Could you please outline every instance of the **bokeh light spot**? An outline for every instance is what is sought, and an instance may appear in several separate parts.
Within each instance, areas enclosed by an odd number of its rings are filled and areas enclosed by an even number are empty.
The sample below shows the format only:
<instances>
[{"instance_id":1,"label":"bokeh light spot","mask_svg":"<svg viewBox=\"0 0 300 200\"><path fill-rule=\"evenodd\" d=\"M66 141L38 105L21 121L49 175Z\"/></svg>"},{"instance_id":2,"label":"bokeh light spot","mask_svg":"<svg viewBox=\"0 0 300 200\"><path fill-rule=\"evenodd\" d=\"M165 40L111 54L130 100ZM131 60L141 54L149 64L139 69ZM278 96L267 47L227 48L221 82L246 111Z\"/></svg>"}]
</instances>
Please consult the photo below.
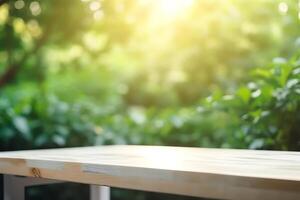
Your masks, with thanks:
<instances>
[{"instance_id":1,"label":"bokeh light spot","mask_svg":"<svg viewBox=\"0 0 300 200\"><path fill-rule=\"evenodd\" d=\"M17 0L14 4L14 5L16 9L20 9L24 8L25 4L26 3L22 0Z\"/></svg>"},{"instance_id":2,"label":"bokeh light spot","mask_svg":"<svg viewBox=\"0 0 300 200\"><path fill-rule=\"evenodd\" d=\"M4 6L3 4L0 8L0 24L4 24L7 20L9 13L8 9L9 11L9 6L4 4Z\"/></svg>"},{"instance_id":3,"label":"bokeh light spot","mask_svg":"<svg viewBox=\"0 0 300 200\"><path fill-rule=\"evenodd\" d=\"M40 15L42 10L41 11L41 7L39 3L40 2L34 1L32 2L31 2L29 7L31 11L32 15L36 16Z\"/></svg>"},{"instance_id":4,"label":"bokeh light spot","mask_svg":"<svg viewBox=\"0 0 300 200\"><path fill-rule=\"evenodd\" d=\"M94 1L89 4L90 10L95 11L101 8L101 6L100 2L96 1Z\"/></svg>"},{"instance_id":5,"label":"bokeh light spot","mask_svg":"<svg viewBox=\"0 0 300 200\"><path fill-rule=\"evenodd\" d=\"M104 15L103 11L101 10L96 10L98 11L94 12L93 16L96 21L98 21L102 19Z\"/></svg>"},{"instance_id":6,"label":"bokeh light spot","mask_svg":"<svg viewBox=\"0 0 300 200\"><path fill-rule=\"evenodd\" d=\"M30 20L27 24L27 28L31 35L36 38L40 37L42 33L42 30L39 24L36 20Z\"/></svg>"},{"instance_id":7,"label":"bokeh light spot","mask_svg":"<svg viewBox=\"0 0 300 200\"><path fill-rule=\"evenodd\" d=\"M283 14L287 13L288 11L288 7L287 3L283 2L281 2L280 4L279 2L278 8L279 12Z\"/></svg>"}]
</instances>

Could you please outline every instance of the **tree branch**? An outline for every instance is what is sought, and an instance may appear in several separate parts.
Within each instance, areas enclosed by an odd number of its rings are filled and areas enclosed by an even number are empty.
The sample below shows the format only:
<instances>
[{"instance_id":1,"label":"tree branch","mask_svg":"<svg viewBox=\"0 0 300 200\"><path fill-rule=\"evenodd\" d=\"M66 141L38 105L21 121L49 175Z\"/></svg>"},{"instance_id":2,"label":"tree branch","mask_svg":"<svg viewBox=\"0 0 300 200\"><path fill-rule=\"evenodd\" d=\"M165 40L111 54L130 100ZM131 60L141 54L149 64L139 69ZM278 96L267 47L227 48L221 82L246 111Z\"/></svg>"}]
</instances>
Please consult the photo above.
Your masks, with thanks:
<instances>
[{"instance_id":1,"label":"tree branch","mask_svg":"<svg viewBox=\"0 0 300 200\"><path fill-rule=\"evenodd\" d=\"M0 77L0 88L2 88L8 84L12 79L14 79L21 67L31 55L36 53L43 45L46 42L48 34L44 34L41 39L40 38L34 48L30 52L26 52L19 61L19 62L12 64L11 64L5 68L7 69Z\"/></svg>"},{"instance_id":2,"label":"tree branch","mask_svg":"<svg viewBox=\"0 0 300 200\"><path fill-rule=\"evenodd\" d=\"M9 0L0 0L0 6L2 6L4 4L9 2Z\"/></svg>"}]
</instances>

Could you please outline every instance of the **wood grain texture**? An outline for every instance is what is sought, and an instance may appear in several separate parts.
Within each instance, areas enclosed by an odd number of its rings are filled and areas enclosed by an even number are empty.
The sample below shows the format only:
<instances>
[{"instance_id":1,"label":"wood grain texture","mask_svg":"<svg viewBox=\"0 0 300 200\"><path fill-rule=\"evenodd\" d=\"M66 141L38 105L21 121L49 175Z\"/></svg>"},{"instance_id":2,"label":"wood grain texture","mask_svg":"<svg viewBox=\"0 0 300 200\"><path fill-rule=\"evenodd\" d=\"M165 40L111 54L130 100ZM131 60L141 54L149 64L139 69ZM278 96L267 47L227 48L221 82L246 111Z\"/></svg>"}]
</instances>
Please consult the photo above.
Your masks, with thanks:
<instances>
[{"instance_id":1,"label":"wood grain texture","mask_svg":"<svg viewBox=\"0 0 300 200\"><path fill-rule=\"evenodd\" d=\"M273 199L300 199L300 152L239 150L172 147L144 146L102 146L100 147L92 147L29 151L5 152L0 152L0 173L5 174L40 177L59 180L124 188L177 194L193 196L226 199Z\"/></svg>"}]
</instances>

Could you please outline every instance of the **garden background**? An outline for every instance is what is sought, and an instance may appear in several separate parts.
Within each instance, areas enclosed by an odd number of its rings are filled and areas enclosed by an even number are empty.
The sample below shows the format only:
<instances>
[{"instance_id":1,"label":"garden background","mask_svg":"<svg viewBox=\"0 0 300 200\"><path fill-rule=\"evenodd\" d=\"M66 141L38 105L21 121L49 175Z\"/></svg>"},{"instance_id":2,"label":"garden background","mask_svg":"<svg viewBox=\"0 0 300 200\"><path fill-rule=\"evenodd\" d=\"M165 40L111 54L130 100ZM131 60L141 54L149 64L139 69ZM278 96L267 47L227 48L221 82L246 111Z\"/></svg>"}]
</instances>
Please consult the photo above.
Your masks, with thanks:
<instances>
[{"instance_id":1,"label":"garden background","mask_svg":"<svg viewBox=\"0 0 300 200\"><path fill-rule=\"evenodd\" d=\"M0 0L0 151L11 150L118 144L167 145L178 146L283 150L300 150L300 1L294 0L102 0L9 0ZM32 199L40 199L40 193L47 193L50 199L87 199L88 187L80 185L68 184L66 185L35 188L27 190ZM165 195L113 189L112 200L131 199L143 200L158 199L172 199ZM52 196L65 187L69 188L58 197ZM184 197L173 197L173 199L191 199Z\"/></svg>"}]
</instances>

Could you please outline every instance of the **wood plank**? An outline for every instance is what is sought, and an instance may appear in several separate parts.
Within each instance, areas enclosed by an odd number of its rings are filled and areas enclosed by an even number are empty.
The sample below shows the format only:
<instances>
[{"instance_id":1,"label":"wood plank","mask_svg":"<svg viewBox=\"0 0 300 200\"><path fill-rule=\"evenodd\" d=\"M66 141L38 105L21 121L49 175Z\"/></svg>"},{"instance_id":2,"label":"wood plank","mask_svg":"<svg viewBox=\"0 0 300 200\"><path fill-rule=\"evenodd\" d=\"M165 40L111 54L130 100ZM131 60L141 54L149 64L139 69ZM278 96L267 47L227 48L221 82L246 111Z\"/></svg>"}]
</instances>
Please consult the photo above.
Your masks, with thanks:
<instances>
[{"instance_id":1,"label":"wood plank","mask_svg":"<svg viewBox=\"0 0 300 200\"><path fill-rule=\"evenodd\" d=\"M150 146L110 146L75 148L62 149L7 152L0 152L0 173L9 174L40 177L59 180L102 185L124 188L177 194L193 196L226 199L296 199L300 199L300 152L240 150L195 148Z\"/></svg>"}]
</instances>

